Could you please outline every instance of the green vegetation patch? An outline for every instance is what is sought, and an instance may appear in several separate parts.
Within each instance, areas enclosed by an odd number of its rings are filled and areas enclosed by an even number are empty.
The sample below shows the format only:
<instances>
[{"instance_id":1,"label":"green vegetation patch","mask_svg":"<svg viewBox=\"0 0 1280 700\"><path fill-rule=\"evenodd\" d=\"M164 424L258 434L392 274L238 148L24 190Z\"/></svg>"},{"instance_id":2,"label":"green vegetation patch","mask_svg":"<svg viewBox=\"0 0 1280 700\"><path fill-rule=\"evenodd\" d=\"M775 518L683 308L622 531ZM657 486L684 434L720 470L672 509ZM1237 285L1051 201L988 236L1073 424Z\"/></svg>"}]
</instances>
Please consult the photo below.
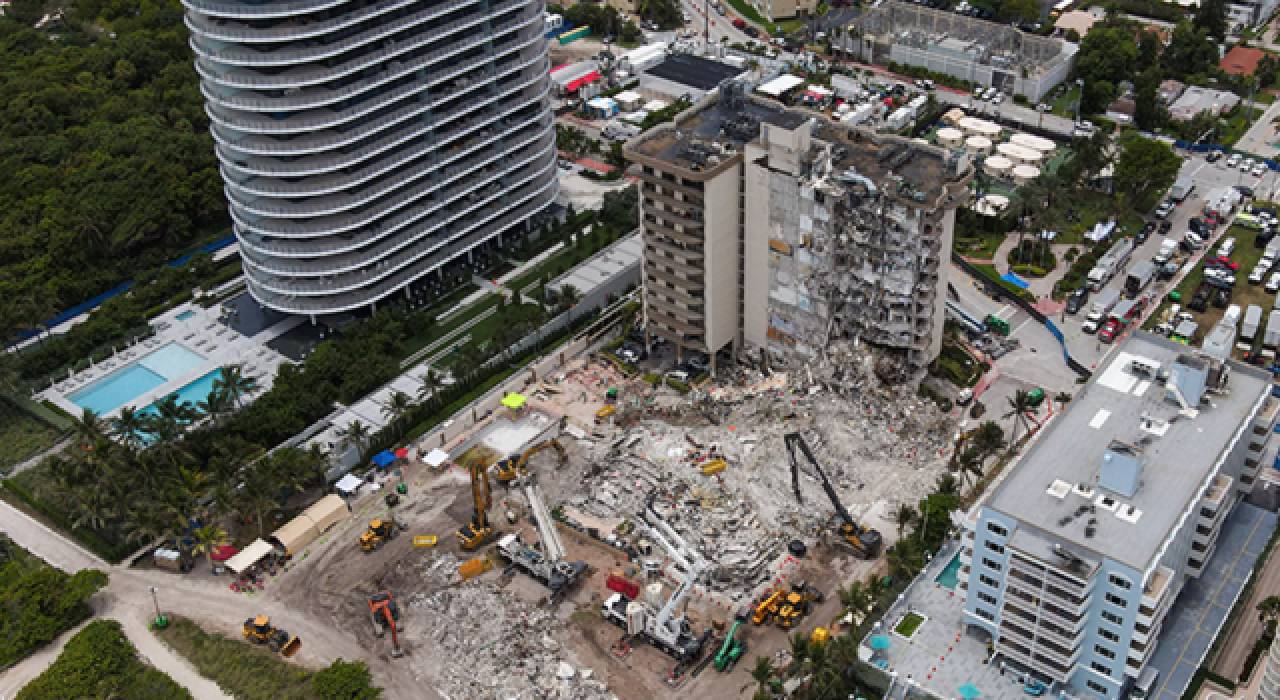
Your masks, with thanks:
<instances>
[{"instance_id":1,"label":"green vegetation patch","mask_svg":"<svg viewBox=\"0 0 1280 700\"><path fill-rule=\"evenodd\" d=\"M896 633L910 639L923 623L925 618L915 613L909 613L903 618L895 628Z\"/></svg>"},{"instance_id":2,"label":"green vegetation patch","mask_svg":"<svg viewBox=\"0 0 1280 700\"><path fill-rule=\"evenodd\" d=\"M0 537L0 616L0 668L7 668L38 648L53 641L58 635L89 618L93 614L86 601L107 582L107 575L97 570L86 570L70 575L48 565L5 539Z\"/></svg>"},{"instance_id":3,"label":"green vegetation patch","mask_svg":"<svg viewBox=\"0 0 1280 700\"><path fill-rule=\"evenodd\" d=\"M54 446L61 438L62 432L11 402L8 397L0 396L0 473L4 473L13 466Z\"/></svg>"},{"instance_id":4,"label":"green vegetation patch","mask_svg":"<svg viewBox=\"0 0 1280 700\"><path fill-rule=\"evenodd\" d=\"M96 620L88 625L69 640L57 660L16 694L16 700L80 700L84 698L145 698L149 700L188 700L193 696L164 673L145 665L138 660L136 650L124 633L119 623L113 620Z\"/></svg>"}]
</instances>

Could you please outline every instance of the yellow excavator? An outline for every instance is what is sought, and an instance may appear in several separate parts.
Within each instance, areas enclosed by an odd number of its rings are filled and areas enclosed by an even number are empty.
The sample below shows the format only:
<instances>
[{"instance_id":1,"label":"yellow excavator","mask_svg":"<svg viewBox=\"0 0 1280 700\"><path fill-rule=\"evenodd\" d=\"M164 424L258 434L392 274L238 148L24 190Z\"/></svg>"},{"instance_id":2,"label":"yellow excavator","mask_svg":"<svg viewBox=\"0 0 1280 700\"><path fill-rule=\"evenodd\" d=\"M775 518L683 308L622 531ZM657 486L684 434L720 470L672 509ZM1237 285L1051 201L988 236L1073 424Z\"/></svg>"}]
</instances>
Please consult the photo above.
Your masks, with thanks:
<instances>
[{"instance_id":1,"label":"yellow excavator","mask_svg":"<svg viewBox=\"0 0 1280 700\"><path fill-rule=\"evenodd\" d=\"M473 551L493 539L496 532L488 520L487 511L491 501L491 489L486 466L479 460L473 460L468 467L470 475L473 494L473 516L472 521L458 530L457 535L461 548L466 551Z\"/></svg>"},{"instance_id":2,"label":"yellow excavator","mask_svg":"<svg viewBox=\"0 0 1280 700\"><path fill-rule=\"evenodd\" d=\"M513 455L494 464L495 477L500 483L507 485L518 477L528 475L527 464L531 457L539 452L553 447L557 452L562 466L567 460L567 456L563 446L554 438L532 446L519 455Z\"/></svg>"},{"instance_id":3,"label":"yellow excavator","mask_svg":"<svg viewBox=\"0 0 1280 700\"><path fill-rule=\"evenodd\" d=\"M265 615L259 615L244 622L243 632L244 636L250 643L258 645L266 645L271 651L276 652L287 658L293 656L301 646L301 642L298 637L289 635L285 630L273 627L270 623L270 618Z\"/></svg>"}]
</instances>

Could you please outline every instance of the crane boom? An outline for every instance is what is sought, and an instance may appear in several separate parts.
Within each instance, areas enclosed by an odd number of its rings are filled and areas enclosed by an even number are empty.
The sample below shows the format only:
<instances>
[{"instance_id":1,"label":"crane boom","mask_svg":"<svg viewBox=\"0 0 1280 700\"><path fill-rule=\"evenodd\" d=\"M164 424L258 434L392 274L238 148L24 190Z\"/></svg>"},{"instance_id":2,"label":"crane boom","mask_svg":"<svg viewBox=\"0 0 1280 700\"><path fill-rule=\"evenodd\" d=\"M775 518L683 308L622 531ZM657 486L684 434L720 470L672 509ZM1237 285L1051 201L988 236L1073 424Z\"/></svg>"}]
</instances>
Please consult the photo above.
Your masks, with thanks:
<instances>
[{"instance_id":1,"label":"crane boom","mask_svg":"<svg viewBox=\"0 0 1280 700\"><path fill-rule=\"evenodd\" d=\"M530 477L524 480L524 491L534 516L534 520L544 552L547 558L553 561L559 561L564 559L567 553L555 527L549 511L546 506L541 494L541 490L535 477Z\"/></svg>"}]
</instances>

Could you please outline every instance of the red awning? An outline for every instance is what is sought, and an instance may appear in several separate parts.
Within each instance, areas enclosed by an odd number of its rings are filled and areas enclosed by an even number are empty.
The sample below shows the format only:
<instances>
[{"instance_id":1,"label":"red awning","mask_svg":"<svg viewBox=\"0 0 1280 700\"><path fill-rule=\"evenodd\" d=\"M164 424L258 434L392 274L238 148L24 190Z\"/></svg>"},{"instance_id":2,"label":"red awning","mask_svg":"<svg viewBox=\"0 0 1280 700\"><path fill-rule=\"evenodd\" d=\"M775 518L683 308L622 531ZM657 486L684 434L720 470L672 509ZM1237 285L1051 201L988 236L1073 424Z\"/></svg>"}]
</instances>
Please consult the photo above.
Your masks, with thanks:
<instances>
[{"instance_id":1,"label":"red awning","mask_svg":"<svg viewBox=\"0 0 1280 700\"><path fill-rule=\"evenodd\" d=\"M393 454L398 458L407 458L408 454L407 448L401 448L396 450Z\"/></svg>"},{"instance_id":2,"label":"red awning","mask_svg":"<svg viewBox=\"0 0 1280 700\"><path fill-rule=\"evenodd\" d=\"M587 85L601 78L599 73L595 71L592 71L568 83L565 90L573 91L585 85Z\"/></svg>"},{"instance_id":3,"label":"red awning","mask_svg":"<svg viewBox=\"0 0 1280 700\"><path fill-rule=\"evenodd\" d=\"M228 545L221 545L213 549L211 553L211 557L213 561L222 562L227 560L234 556L238 551L235 547Z\"/></svg>"}]
</instances>

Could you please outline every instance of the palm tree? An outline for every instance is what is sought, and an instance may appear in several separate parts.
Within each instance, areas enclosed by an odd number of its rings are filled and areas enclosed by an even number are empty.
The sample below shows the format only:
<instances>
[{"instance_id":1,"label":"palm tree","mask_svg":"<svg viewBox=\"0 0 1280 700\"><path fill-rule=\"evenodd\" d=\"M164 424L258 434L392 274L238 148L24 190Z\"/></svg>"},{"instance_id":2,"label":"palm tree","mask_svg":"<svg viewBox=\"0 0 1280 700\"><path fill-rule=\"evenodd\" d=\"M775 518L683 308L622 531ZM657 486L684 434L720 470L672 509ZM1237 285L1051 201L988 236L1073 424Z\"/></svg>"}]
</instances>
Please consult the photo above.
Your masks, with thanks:
<instances>
[{"instance_id":1,"label":"palm tree","mask_svg":"<svg viewBox=\"0 0 1280 700\"><path fill-rule=\"evenodd\" d=\"M352 421L348 426L340 431L342 439L341 446L344 450L351 447L356 447L362 458L370 436L370 428L357 419Z\"/></svg>"},{"instance_id":2,"label":"palm tree","mask_svg":"<svg viewBox=\"0 0 1280 700\"><path fill-rule=\"evenodd\" d=\"M419 390L418 395L418 402L423 403L433 402L437 401L436 393L443 385L443 377L433 369L428 368L427 372L421 377L422 386Z\"/></svg>"},{"instance_id":3,"label":"palm tree","mask_svg":"<svg viewBox=\"0 0 1280 700\"><path fill-rule=\"evenodd\" d=\"M1013 397L1006 397L1011 410L1003 416L1005 419L1014 418L1014 431L1009 443L1011 453L1016 447L1018 442L1017 437L1017 430L1020 424L1025 424L1026 418L1025 414L1031 409L1030 393L1026 390L1018 389Z\"/></svg>"},{"instance_id":4,"label":"palm tree","mask_svg":"<svg viewBox=\"0 0 1280 700\"><path fill-rule=\"evenodd\" d=\"M99 488L97 484L74 490L72 495L73 501L72 514L74 518L72 522L73 527L85 527L95 530L101 530L115 514L118 502L107 488Z\"/></svg>"},{"instance_id":5,"label":"palm tree","mask_svg":"<svg viewBox=\"0 0 1280 700\"><path fill-rule=\"evenodd\" d=\"M902 538L905 528L916 520L918 514L913 506L903 503L898 508L894 515L894 520L897 526L899 539Z\"/></svg>"},{"instance_id":6,"label":"palm tree","mask_svg":"<svg viewBox=\"0 0 1280 700\"><path fill-rule=\"evenodd\" d=\"M787 669L793 673L802 668L808 656L809 650L809 637L799 632L797 632L789 637L792 660Z\"/></svg>"},{"instance_id":7,"label":"palm tree","mask_svg":"<svg viewBox=\"0 0 1280 700\"><path fill-rule=\"evenodd\" d=\"M993 421L986 421L979 426L972 438L972 444L985 458L997 452L1005 446L1003 429Z\"/></svg>"},{"instance_id":8,"label":"palm tree","mask_svg":"<svg viewBox=\"0 0 1280 700\"><path fill-rule=\"evenodd\" d=\"M135 450L142 445L143 439L145 421L134 408L126 406L120 410L119 416L112 424L112 432L122 440L125 445Z\"/></svg>"},{"instance_id":9,"label":"palm tree","mask_svg":"<svg viewBox=\"0 0 1280 700\"><path fill-rule=\"evenodd\" d=\"M168 536L171 531L171 521L162 509L153 503L147 502L140 502L128 510L123 526L127 533L127 540L140 544L160 540Z\"/></svg>"},{"instance_id":10,"label":"palm tree","mask_svg":"<svg viewBox=\"0 0 1280 700\"><path fill-rule=\"evenodd\" d=\"M767 692L767 688L774 676L774 670L768 657L757 656L755 665L750 674L753 679L758 683L758 692Z\"/></svg>"},{"instance_id":11,"label":"palm tree","mask_svg":"<svg viewBox=\"0 0 1280 700\"><path fill-rule=\"evenodd\" d=\"M402 391L396 391L389 397L387 405L383 409L384 414L389 418L395 429L397 437L401 434L403 418L412 410L415 405L411 397Z\"/></svg>"},{"instance_id":12,"label":"palm tree","mask_svg":"<svg viewBox=\"0 0 1280 700\"><path fill-rule=\"evenodd\" d=\"M573 317L572 312L573 308L581 301L582 297L581 293L572 284L563 284L559 291L559 300L558 304L561 309L569 313L569 323L572 324Z\"/></svg>"},{"instance_id":13,"label":"palm tree","mask_svg":"<svg viewBox=\"0 0 1280 700\"><path fill-rule=\"evenodd\" d=\"M101 440L105 433L104 422L99 413L86 407L80 416L73 421L72 432L78 445L82 447L88 447L92 446Z\"/></svg>"},{"instance_id":14,"label":"palm tree","mask_svg":"<svg viewBox=\"0 0 1280 700\"><path fill-rule=\"evenodd\" d=\"M961 481L962 491L964 486L968 481L968 477L971 473L975 477L971 489L976 487L978 480L982 479L984 475L984 471L982 467L982 453L976 449L967 450L958 457L958 464Z\"/></svg>"},{"instance_id":15,"label":"palm tree","mask_svg":"<svg viewBox=\"0 0 1280 700\"><path fill-rule=\"evenodd\" d=\"M867 583L867 591L870 598L872 610L879 609L883 609L882 600L887 591L887 587L883 579L878 576L872 576Z\"/></svg>"},{"instance_id":16,"label":"palm tree","mask_svg":"<svg viewBox=\"0 0 1280 700\"><path fill-rule=\"evenodd\" d=\"M214 381L213 387L214 391L224 391L234 407L240 408L244 397L258 389L257 379L243 374L243 365L237 364L222 367L218 377Z\"/></svg>"},{"instance_id":17,"label":"palm tree","mask_svg":"<svg viewBox=\"0 0 1280 700\"><path fill-rule=\"evenodd\" d=\"M854 614L855 618L855 624L859 623L866 614L871 604L871 594L861 581L855 580L847 587L837 587L837 593L842 605L842 612Z\"/></svg>"},{"instance_id":18,"label":"palm tree","mask_svg":"<svg viewBox=\"0 0 1280 700\"><path fill-rule=\"evenodd\" d=\"M191 534L195 544L192 549L193 554L205 554L212 572L213 567L212 552L219 547L230 543L230 538L226 530L214 523L195 529Z\"/></svg>"},{"instance_id":19,"label":"palm tree","mask_svg":"<svg viewBox=\"0 0 1280 700\"><path fill-rule=\"evenodd\" d=\"M215 426L219 424L222 417L230 412L234 407L227 392L212 389L205 400L196 403L195 409L206 415L211 419Z\"/></svg>"},{"instance_id":20,"label":"palm tree","mask_svg":"<svg viewBox=\"0 0 1280 700\"><path fill-rule=\"evenodd\" d=\"M548 314L545 308L540 304L534 306L531 310L527 319L535 336L535 348L540 349L541 330L548 320Z\"/></svg>"},{"instance_id":21,"label":"palm tree","mask_svg":"<svg viewBox=\"0 0 1280 700\"><path fill-rule=\"evenodd\" d=\"M171 487L170 492L174 509L185 516L190 515L199 500L207 494L213 483L211 478L205 473L196 469L178 466L177 472L171 480Z\"/></svg>"},{"instance_id":22,"label":"palm tree","mask_svg":"<svg viewBox=\"0 0 1280 700\"><path fill-rule=\"evenodd\" d=\"M944 474L936 479L936 492L940 494L949 495L958 495L959 491L959 486L954 476L948 474Z\"/></svg>"}]
</instances>

